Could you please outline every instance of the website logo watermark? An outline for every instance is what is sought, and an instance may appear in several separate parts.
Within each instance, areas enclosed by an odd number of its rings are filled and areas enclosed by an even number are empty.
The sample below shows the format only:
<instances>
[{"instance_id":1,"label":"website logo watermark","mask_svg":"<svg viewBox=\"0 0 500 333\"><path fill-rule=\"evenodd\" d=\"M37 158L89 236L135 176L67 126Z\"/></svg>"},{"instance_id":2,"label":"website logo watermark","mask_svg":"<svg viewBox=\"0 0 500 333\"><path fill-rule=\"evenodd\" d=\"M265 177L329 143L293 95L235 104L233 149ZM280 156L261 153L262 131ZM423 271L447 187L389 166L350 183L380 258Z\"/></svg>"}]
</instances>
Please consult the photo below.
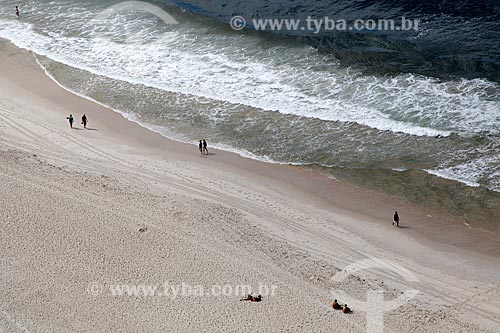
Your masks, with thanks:
<instances>
[{"instance_id":1,"label":"website logo watermark","mask_svg":"<svg viewBox=\"0 0 500 333\"><path fill-rule=\"evenodd\" d=\"M327 16L320 18L310 16L304 19L275 19L271 18L263 19L255 19L248 20L241 16L237 15L232 17L229 22L232 29L238 31L246 29L252 29L257 31L286 32L290 32L310 34L319 34L325 32L346 31L359 32L382 31L419 31L420 27L420 20L403 17L396 19L361 19L349 21L345 19L333 19ZM124 1L111 6L100 12L92 19L91 24L97 28L97 34L101 37L109 39L109 31L119 30L121 28L120 24L114 24L113 20L117 15L129 12L140 12L149 14L156 17L165 25L176 25L180 23L169 13L160 7L144 1ZM132 37L124 39L126 43L141 41L142 43L150 41L151 36L142 39Z\"/></svg>"},{"instance_id":2,"label":"website logo watermark","mask_svg":"<svg viewBox=\"0 0 500 333\"><path fill-rule=\"evenodd\" d=\"M362 301L350 295L339 289L331 290L332 295L348 304L353 309L357 309L366 313L367 321L367 332L372 333L379 333L383 332L384 324L384 313L395 309L404 305L419 294L419 290L411 289L404 291L402 295L394 299L386 301L384 298L384 290L367 290L367 301ZM384 260L376 258L369 258L357 262L348 266L334 276L331 280L338 283L343 281L349 276L365 270L376 269L397 274L403 278L406 282L419 282L418 278L411 272L407 269L394 263Z\"/></svg>"},{"instance_id":3,"label":"website logo watermark","mask_svg":"<svg viewBox=\"0 0 500 333\"><path fill-rule=\"evenodd\" d=\"M180 23L169 13L160 7L144 1L124 1L111 6L100 12L92 19L91 24L99 28L98 35L103 38L110 39L108 35L104 33L105 29L114 28L112 20L115 16L131 12L140 12L148 14L158 18L164 25L176 25ZM127 43L137 40L132 37L128 37L125 41ZM141 39L143 42L148 40Z\"/></svg>"},{"instance_id":4,"label":"website logo watermark","mask_svg":"<svg viewBox=\"0 0 500 333\"><path fill-rule=\"evenodd\" d=\"M230 21L230 25L233 30L239 31L245 29L245 28L247 24L246 19L241 16L233 16Z\"/></svg>"},{"instance_id":5,"label":"website logo watermark","mask_svg":"<svg viewBox=\"0 0 500 333\"><path fill-rule=\"evenodd\" d=\"M404 16L397 20L393 19L372 19L362 20L360 19L349 22L344 19L332 19L328 17L316 18L310 16L303 20L301 19L252 19L249 23L243 16L233 16L229 22L232 29L239 31L247 28L259 31L302 32L307 33L318 34L323 32L342 31L352 31L356 32L371 31L418 31L420 26L420 21L408 19Z\"/></svg>"},{"instance_id":6,"label":"website logo watermark","mask_svg":"<svg viewBox=\"0 0 500 333\"><path fill-rule=\"evenodd\" d=\"M105 295L105 296L120 297L150 298L159 297L174 299L194 297L244 297L250 295L265 297L270 297L275 296L279 287L276 285L261 284L255 285L246 284L238 285L229 285L231 284L204 286L199 284L195 285L183 282L184 283L176 284L169 282L165 282L161 284L131 284L127 283L111 284L105 284L98 282L92 282L87 285L86 290L88 294L95 297Z\"/></svg>"}]
</instances>

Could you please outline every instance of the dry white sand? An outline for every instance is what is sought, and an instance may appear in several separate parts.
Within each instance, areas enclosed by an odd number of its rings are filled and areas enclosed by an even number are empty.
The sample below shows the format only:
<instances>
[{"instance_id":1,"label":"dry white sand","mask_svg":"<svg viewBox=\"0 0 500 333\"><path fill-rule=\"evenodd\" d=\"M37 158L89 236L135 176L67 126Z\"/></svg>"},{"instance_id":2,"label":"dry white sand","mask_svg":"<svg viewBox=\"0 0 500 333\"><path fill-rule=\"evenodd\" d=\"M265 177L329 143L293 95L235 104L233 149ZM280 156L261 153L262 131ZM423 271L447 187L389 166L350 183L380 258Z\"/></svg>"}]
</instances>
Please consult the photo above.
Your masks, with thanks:
<instances>
[{"instance_id":1,"label":"dry white sand","mask_svg":"<svg viewBox=\"0 0 500 333\"><path fill-rule=\"evenodd\" d=\"M328 204L306 191L281 180L286 176L308 182L307 173L292 168L264 165L221 152L207 158L200 158L195 147L174 143L125 120L119 115L64 91L37 69L32 55L0 42L0 332L21 332L124 331L135 332L240 331L351 332L366 331L366 313L352 304L354 314L344 315L331 309L332 289L339 290L356 299L365 300L368 290L384 290L386 299L393 299L408 289L419 290L418 296L384 315L384 331L407 332L447 331L500 332L500 267L498 257L499 244L485 238L482 254L425 239L408 230L393 228L378 217L382 212L368 209L373 201L381 208L395 204L371 193L337 193L339 206ZM347 266L368 258L380 258L407 269L417 278L411 282L389 269L368 269L348 276L340 283L331 279ZM259 285L276 288L273 295L265 295L261 303L240 302L238 293L229 291L248 284L256 295ZM113 295L111 287L122 284L159 286L154 296ZM82 111L90 115L90 130L71 130L64 119L71 112L78 121ZM416 208L407 207L416 223L424 217ZM178 288L178 294L163 293L164 283ZM355 197L359 212L346 209ZM331 181L332 191L343 185ZM226 295L219 295L221 286L225 286ZM474 235L460 234L464 241Z\"/></svg>"}]
</instances>

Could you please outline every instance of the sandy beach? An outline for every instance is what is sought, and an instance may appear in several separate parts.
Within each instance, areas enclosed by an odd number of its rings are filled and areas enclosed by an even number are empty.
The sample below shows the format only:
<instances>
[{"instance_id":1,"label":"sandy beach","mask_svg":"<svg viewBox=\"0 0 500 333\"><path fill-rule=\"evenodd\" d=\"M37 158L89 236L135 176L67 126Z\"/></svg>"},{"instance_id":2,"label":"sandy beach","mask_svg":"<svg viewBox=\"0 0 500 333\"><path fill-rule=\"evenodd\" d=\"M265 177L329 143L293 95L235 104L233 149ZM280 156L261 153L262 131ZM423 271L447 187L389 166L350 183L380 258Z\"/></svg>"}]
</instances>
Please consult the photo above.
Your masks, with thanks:
<instances>
[{"instance_id":1,"label":"sandy beach","mask_svg":"<svg viewBox=\"0 0 500 333\"><path fill-rule=\"evenodd\" d=\"M47 76L32 53L0 41L0 281L0 332L99 332L114 331L139 332L255 331L274 332L366 332L368 313L376 308L349 304L354 313L345 315L330 308L336 296L341 304L351 299L364 303L370 290L384 290L386 301L396 299L411 289L419 293L383 314L383 327L385 332L458 332L498 332L500 328L500 242L496 236L468 225L458 218L405 203L386 195L358 188L300 168L249 160L232 153L211 149L208 156L200 157L196 146L174 142L129 120L114 111L65 90ZM240 286L251 286L251 294L264 294L261 302L239 301L246 294ZM375 264L363 270L334 277L367 260ZM392 227L390 218L396 208L402 217L402 228ZM84 112L90 118L87 130L78 121ZM75 129L70 129L65 117L71 114L76 118ZM141 286L139 292L123 292L123 286ZM152 294L143 294L144 286L154 287Z\"/></svg>"}]
</instances>

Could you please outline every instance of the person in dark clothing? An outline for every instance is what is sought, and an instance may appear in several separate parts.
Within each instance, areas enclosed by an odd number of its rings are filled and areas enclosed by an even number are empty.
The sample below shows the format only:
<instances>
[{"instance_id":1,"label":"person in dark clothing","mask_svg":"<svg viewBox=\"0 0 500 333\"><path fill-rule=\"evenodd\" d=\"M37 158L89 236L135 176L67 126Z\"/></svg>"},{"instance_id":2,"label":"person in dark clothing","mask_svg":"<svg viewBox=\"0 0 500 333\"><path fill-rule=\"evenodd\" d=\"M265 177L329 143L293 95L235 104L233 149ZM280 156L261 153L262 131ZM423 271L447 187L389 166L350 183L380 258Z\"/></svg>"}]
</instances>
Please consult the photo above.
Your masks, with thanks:
<instances>
[{"instance_id":1,"label":"person in dark clothing","mask_svg":"<svg viewBox=\"0 0 500 333\"><path fill-rule=\"evenodd\" d=\"M397 211L396 210L393 217L393 221L392 225L396 225L398 228L399 226L400 219Z\"/></svg>"},{"instance_id":2,"label":"person in dark clothing","mask_svg":"<svg viewBox=\"0 0 500 333\"><path fill-rule=\"evenodd\" d=\"M203 145L202 140L199 140L199 145L198 145L201 156L203 156Z\"/></svg>"},{"instance_id":3,"label":"person in dark clothing","mask_svg":"<svg viewBox=\"0 0 500 333\"><path fill-rule=\"evenodd\" d=\"M17 5L15 8L16 17L19 19L20 17L19 7Z\"/></svg>"},{"instance_id":4,"label":"person in dark clothing","mask_svg":"<svg viewBox=\"0 0 500 333\"><path fill-rule=\"evenodd\" d=\"M85 128L86 128L88 121L87 116L84 114L82 117L82 124L84 127Z\"/></svg>"},{"instance_id":5,"label":"person in dark clothing","mask_svg":"<svg viewBox=\"0 0 500 333\"><path fill-rule=\"evenodd\" d=\"M69 116L69 117L66 118L69 122L71 128L73 128L73 125L74 119L71 113Z\"/></svg>"},{"instance_id":6,"label":"person in dark clothing","mask_svg":"<svg viewBox=\"0 0 500 333\"><path fill-rule=\"evenodd\" d=\"M208 151L207 147L207 143L205 139L203 139L203 150L207 156L209 154Z\"/></svg>"}]
</instances>

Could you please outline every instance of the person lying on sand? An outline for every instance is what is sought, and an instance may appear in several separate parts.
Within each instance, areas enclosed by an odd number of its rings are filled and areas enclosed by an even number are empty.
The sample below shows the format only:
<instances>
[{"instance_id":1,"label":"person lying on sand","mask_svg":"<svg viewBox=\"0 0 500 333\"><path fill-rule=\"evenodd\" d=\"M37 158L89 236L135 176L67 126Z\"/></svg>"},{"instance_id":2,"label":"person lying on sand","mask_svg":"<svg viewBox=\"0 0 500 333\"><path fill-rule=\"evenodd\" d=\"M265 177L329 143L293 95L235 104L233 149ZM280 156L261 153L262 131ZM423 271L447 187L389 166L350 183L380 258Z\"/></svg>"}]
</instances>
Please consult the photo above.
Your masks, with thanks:
<instances>
[{"instance_id":1,"label":"person lying on sand","mask_svg":"<svg viewBox=\"0 0 500 333\"><path fill-rule=\"evenodd\" d=\"M352 313L351 309L346 305L348 304L345 304L342 309L342 311L344 314L351 313Z\"/></svg>"},{"instance_id":2,"label":"person lying on sand","mask_svg":"<svg viewBox=\"0 0 500 333\"><path fill-rule=\"evenodd\" d=\"M336 310L341 310L342 308L340 304L338 304L337 299L335 299L332 304L332 308Z\"/></svg>"},{"instance_id":3,"label":"person lying on sand","mask_svg":"<svg viewBox=\"0 0 500 333\"><path fill-rule=\"evenodd\" d=\"M256 302L260 302L262 299L261 295L259 295L256 297L255 297L250 294L248 294L247 297L240 299L240 301L247 301Z\"/></svg>"}]
</instances>

